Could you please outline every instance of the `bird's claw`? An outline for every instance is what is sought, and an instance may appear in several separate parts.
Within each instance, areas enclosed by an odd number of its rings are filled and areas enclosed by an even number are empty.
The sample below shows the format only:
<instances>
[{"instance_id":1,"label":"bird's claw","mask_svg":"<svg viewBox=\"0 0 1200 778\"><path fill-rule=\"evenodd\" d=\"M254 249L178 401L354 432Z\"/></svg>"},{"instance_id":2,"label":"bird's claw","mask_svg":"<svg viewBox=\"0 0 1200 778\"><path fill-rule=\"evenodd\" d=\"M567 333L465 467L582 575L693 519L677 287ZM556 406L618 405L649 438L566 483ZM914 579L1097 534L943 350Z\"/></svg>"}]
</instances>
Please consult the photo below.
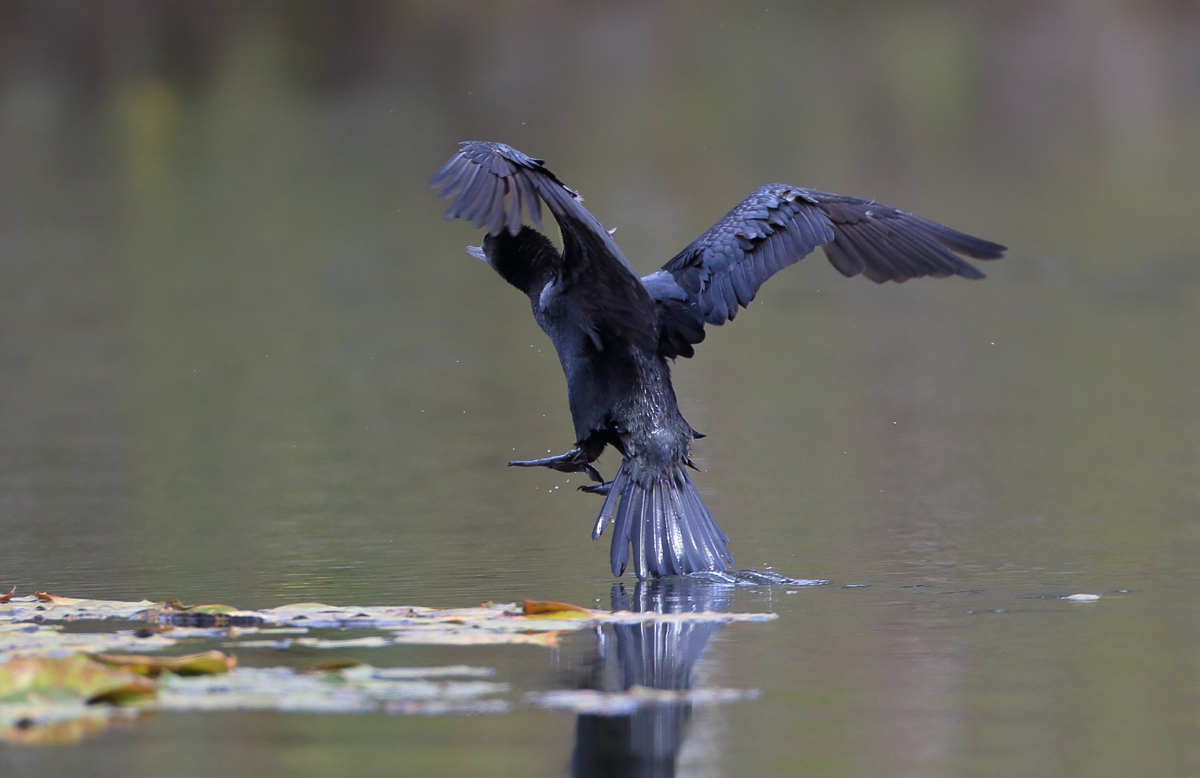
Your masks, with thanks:
<instances>
[{"instance_id":1,"label":"bird's claw","mask_svg":"<svg viewBox=\"0 0 1200 778\"><path fill-rule=\"evenodd\" d=\"M611 481L594 484L579 486L578 489L580 491L603 496L607 496L609 493L614 482Z\"/></svg>"}]
</instances>

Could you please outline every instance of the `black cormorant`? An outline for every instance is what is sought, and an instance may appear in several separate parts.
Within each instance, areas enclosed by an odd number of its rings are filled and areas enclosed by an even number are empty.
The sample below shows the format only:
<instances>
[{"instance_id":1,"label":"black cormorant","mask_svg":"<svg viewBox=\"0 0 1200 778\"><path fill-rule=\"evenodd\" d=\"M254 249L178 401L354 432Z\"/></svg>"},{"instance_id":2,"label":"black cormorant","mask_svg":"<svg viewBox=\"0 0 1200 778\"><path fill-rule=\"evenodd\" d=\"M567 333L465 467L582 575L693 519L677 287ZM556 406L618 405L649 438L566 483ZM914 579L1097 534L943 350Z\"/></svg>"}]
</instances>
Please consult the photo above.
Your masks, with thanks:
<instances>
[{"instance_id":1,"label":"black cormorant","mask_svg":"<svg viewBox=\"0 0 1200 778\"><path fill-rule=\"evenodd\" d=\"M779 184L763 185L657 271L640 279L607 230L542 162L499 142L462 142L461 149L431 181L443 197L455 197L444 217L464 219L488 230L481 247L468 249L530 298L535 319L553 342L565 374L577 442L564 455L508 464L585 473L596 483L580 489L606 496L592 534L597 539L611 518L614 523L610 558L613 575L623 575L631 552L638 579L726 569L732 562L725 535L706 508L687 471L691 441L699 436L681 415L670 380L668 359L692 357L707 325L721 325L750 303L764 281L821 246L833 266L845 276L863 275L877 283L927 276L981 278L984 274L955 254L986 260L1000 258L1006 248L876 202ZM522 223L523 210L539 229L543 201L559 224L563 246L561 254L546 236ZM612 481L604 482L593 464L608 444L620 451L624 460Z\"/></svg>"}]
</instances>

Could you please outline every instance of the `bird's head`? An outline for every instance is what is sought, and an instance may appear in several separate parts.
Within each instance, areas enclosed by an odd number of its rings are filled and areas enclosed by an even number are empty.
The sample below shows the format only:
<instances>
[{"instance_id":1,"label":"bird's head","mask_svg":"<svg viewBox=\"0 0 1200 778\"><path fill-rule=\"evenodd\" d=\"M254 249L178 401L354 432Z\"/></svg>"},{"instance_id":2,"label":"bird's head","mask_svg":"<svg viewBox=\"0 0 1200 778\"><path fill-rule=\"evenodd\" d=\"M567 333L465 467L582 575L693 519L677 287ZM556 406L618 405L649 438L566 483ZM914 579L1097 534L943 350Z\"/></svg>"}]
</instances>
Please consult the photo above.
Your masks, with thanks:
<instances>
[{"instance_id":1,"label":"bird's head","mask_svg":"<svg viewBox=\"0 0 1200 778\"><path fill-rule=\"evenodd\" d=\"M547 237L527 226L523 226L516 235L512 235L506 230L486 235L481 247L468 246L466 254L485 262L511 284L527 294L539 294L546 283L552 279L562 264L561 255Z\"/></svg>"}]
</instances>

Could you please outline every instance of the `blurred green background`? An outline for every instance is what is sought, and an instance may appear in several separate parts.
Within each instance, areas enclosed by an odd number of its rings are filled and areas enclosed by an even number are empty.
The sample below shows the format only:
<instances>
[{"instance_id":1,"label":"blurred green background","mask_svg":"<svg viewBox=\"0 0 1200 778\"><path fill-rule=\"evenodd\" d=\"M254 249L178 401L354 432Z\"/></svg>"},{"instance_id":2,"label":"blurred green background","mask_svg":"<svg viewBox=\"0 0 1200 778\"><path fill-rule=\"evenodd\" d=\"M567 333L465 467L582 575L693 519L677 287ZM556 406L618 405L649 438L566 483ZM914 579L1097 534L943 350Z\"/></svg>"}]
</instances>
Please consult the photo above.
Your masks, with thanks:
<instances>
[{"instance_id":1,"label":"blurred green background","mask_svg":"<svg viewBox=\"0 0 1200 778\"><path fill-rule=\"evenodd\" d=\"M736 608L779 610L774 626L723 631L710 649L708 684L764 688L763 701L722 709L695 723L707 750L680 769L698 775L1183 775L1197 771L1197 556L1200 526L1200 5L1180 2L813 2L772 5L702 2L13 2L0 6L0 584L76 596L222 601L250 608L306 600L446 606L529 598L608 604L607 542L587 539L599 502L556 473L506 470L505 461L565 451L573 439L560 367L521 296L462 250L482 236L463 223L446 223L428 179L465 139L501 140L539 158L578 191L643 274L659 266L757 186L775 181L876 199L1011 247L984 282L920 281L882 286L839 276L819 253L767 283L754 305L675 367L683 413L709 437L697 444L698 484L742 566L834 581L822 590L740 592ZM70 752L0 752L4 773L320 775L354 763L357 774L561 775L571 748L570 717L524 712L490 719L169 718ZM533 688L555 677L555 659L509 648L450 658L499 666ZM1106 593L1092 606L1038 598L1080 591Z\"/></svg>"}]
</instances>

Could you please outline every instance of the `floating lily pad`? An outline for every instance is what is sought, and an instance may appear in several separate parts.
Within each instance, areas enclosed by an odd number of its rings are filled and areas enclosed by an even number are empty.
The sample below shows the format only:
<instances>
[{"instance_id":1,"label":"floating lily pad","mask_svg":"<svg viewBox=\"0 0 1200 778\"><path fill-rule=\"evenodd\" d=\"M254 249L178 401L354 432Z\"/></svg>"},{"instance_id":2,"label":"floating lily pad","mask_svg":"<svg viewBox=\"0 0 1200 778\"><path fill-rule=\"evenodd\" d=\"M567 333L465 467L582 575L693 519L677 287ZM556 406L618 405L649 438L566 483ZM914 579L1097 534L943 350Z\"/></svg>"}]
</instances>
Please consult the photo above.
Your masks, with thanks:
<instances>
[{"instance_id":1,"label":"floating lily pad","mask_svg":"<svg viewBox=\"0 0 1200 778\"><path fill-rule=\"evenodd\" d=\"M316 713L357 713L380 712L409 714L452 713L491 713L507 711L512 705L508 701L482 698L511 691L509 684L478 680L475 668L429 668L427 678L416 668L400 668L408 672L397 675L393 669L360 665L339 671L313 674L282 667L268 668L239 668L226 675L185 678L165 675L161 682L155 708L168 711L261 710ZM470 680L457 680L448 676L463 669Z\"/></svg>"},{"instance_id":2,"label":"floating lily pad","mask_svg":"<svg viewBox=\"0 0 1200 778\"><path fill-rule=\"evenodd\" d=\"M46 632L46 645L61 643L65 650L103 651L152 650L165 647L164 642L192 637L224 638L228 647L287 649L295 645L316 648L371 648L394 644L473 645L519 644L558 646L559 634L606 623L767 621L778 617L772 613L732 613L710 612L667 613L593 610L564 603L527 601L522 605L489 603L475 608L435 609L418 606L335 606L318 603L301 603L257 611L237 610L222 606L219 614L206 614L206 618L222 621L209 626L187 626L168 629L182 613L176 603L125 602L76 599L43 594L36 598L20 597L0 606L0 628L7 622L52 621L110 618L136 619L164 628L162 632L136 640L132 633L117 633L114 646L72 645L67 636ZM313 630L318 629L370 629L391 631L391 638L375 636L340 641L310 638L262 641L238 639L263 634L279 634L281 630ZM154 640L158 643L139 644L137 640Z\"/></svg>"},{"instance_id":3,"label":"floating lily pad","mask_svg":"<svg viewBox=\"0 0 1200 778\"><path fill-rule=\"evenodd\" d=\"M38 656L53 652L62 654L112 652L144 652L157 651L174 646L177 641L161 633L139 638L133 630L119 632L85 633L78 632L64 633L59 625L26 623L22 625L0 622L0 661L7 657L22 656Z\"/></svg>"},{"instance_id":4,"label":"floating lily pad","mask_svg":"<svg viewBox=\"0 0 1200 778\"><path fill-rule=\"evenodd\" d=\"M10 743L70 743L100 731L111 723L135 720L139 711L254 710L422 715L499 713L512 709L509 685L491 680L495 670L471 666L381 668L343 657L308 668L238 666L233 651L272 649L368 650L404 644L557 646L562 635L604 624L709 623L773 620L776 614L704 612L668 613L594 610L562 602L486 603L478 607L439 609L417 606L336 606L319 603L299 603L251 612L223 605L185 606L176 601L112 601L65 597L41 592L32 596L0 595L0 737ZM723 689L658 690L636 687L623 692L534 692L523 698L526 705L616 715L650 705L719 703L751 698L756 692ZM160 650L205 643L223 645L228 653L213 651L177 656L150 655ZM101 628L90 632L88 621L123 621L126 629Z\"/></svg>"},{"instance_id":5,"label":"floating lily pad","mask_svg":"<svg viewBox=\"0 0 1200 778\"><path fill-rule=\"evenodd\" d=\"M55 596L43 593L34 596L12 597L6 602L0 604L0 623L40 620L61 621L119 619L131 619L138 613L156 604L147 600L134 602L82 599Z\"/></svg>"},{"instance_id":6,"label":"floating lily pad","mask_svg":"<svg viewBox=\"0 0 1200 778\"><path fill-rule=\"evenodd\" d=\"M80 654L64 657L16 657L0 665L0 704L11 705L50 698L60 700L71 698L87 703L124 687L135 686L151 696L155 690L134 674L122 669L115 669Z\"/></svg>"},{"instance_id":7,"label":"floating lily pad","mask_svg":"<svg viewBox=\"0 0 1200 778\"><path fill-rule=\"evenodd\" d=\"M127 717L125 713L117 713L111 706L137 704L153 698L157 688L145 679L124 670L110 668L83 655L76 654L64 657L16 657L0 664L0 737L9 743L47 744L75 742L105 727L112 716Z\"/></svg>"}]
</instances>

